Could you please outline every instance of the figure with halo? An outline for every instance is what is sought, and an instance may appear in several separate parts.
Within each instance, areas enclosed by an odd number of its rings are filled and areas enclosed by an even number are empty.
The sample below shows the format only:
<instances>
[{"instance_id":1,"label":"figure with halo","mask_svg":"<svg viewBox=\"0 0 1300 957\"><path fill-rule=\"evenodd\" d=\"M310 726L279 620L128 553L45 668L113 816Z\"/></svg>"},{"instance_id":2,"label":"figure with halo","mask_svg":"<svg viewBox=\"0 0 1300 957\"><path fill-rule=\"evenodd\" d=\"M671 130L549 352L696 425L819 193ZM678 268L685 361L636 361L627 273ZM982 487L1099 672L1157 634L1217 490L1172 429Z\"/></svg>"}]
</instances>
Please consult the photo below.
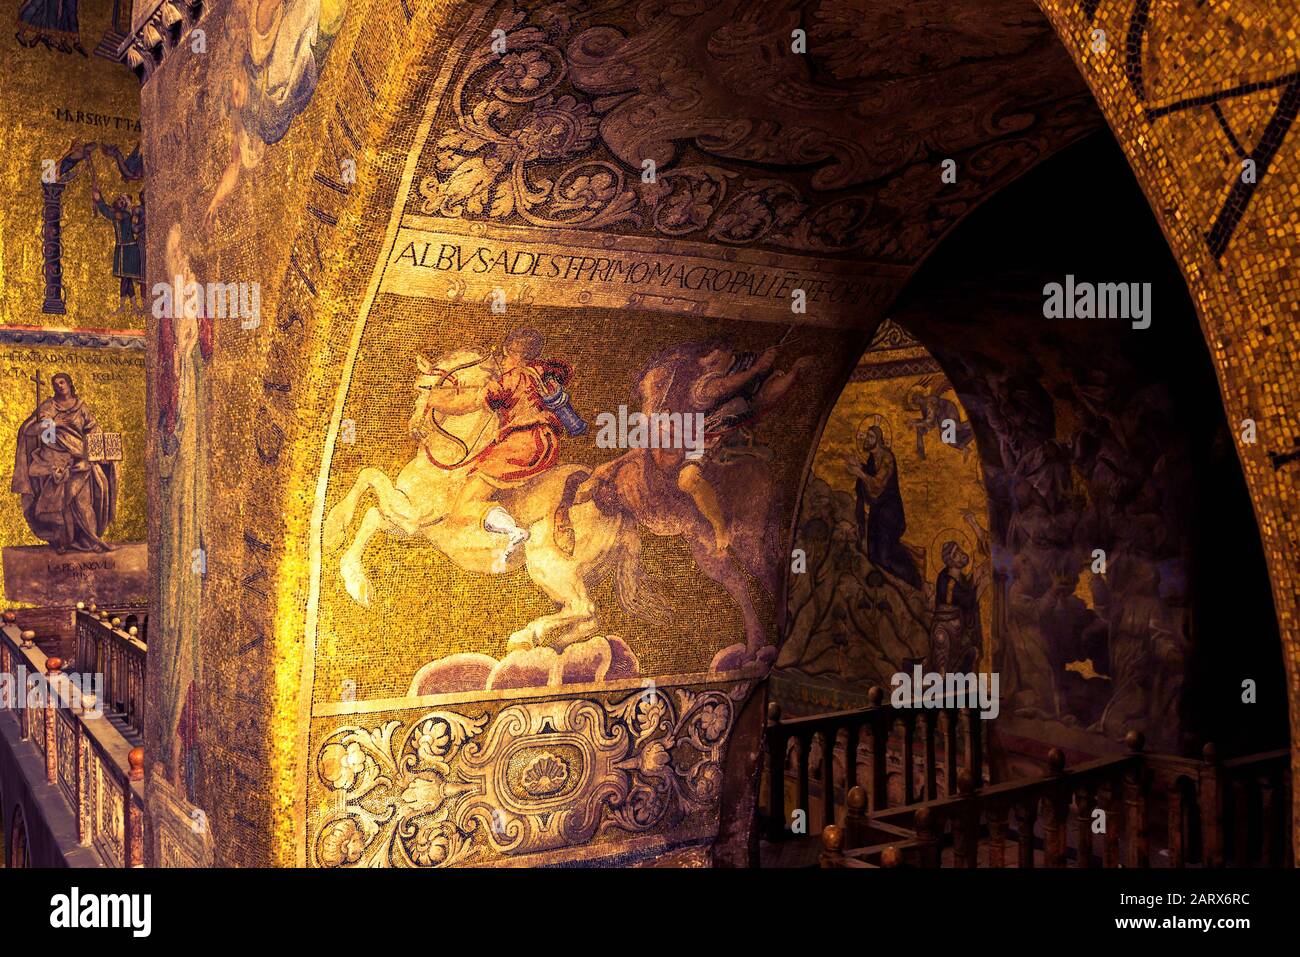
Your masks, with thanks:
<instances>
[{"instance_id":1,"label":"figure with halo","mask_svg":"<svg viewBox=\"0 0 1300 957\"><path fill-rule=\"evenodd\" d=\"M856 436L856 455L846 456L845 461L849 472L855 476L856 514L859 540L872 564L918 590L922 589L922 578L911 553L902 541L906 523L897 470L897 463L885 433L888 423L882 416L875 414L866 417L859 426Z\"/></svg>"}]
</instances>

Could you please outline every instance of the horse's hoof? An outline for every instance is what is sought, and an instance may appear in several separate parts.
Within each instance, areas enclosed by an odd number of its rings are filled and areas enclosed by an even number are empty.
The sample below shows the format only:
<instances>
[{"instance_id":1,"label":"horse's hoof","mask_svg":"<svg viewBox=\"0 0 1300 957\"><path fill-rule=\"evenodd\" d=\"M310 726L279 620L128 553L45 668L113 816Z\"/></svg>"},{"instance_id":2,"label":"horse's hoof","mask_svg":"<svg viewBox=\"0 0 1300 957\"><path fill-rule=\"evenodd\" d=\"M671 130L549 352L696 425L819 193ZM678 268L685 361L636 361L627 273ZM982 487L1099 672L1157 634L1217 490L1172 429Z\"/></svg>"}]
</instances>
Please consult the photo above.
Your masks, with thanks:
<instances>
[{"instance_id":1,"label":"horse's hoof","mask_svg":"<svg viewBox=\"0 0 1300 957\"><path fill-rule=\"evenodd\" d=\"M525 633L514 633L507 640L507 653L524 650L530 650L535 646L531 636Z\"/></svg>"},{"instance_id":2,"label":"horse's hoof","mask_svg":"<svg viewBox=\"0 0 1300 957\"><path fill-rule=\"evenodd\" d=\"M370 594L371 590L368 581L363 578L358 580L351 578L345 576L345 586L348 593L353 599L357 603L363 607L370 607Z\"/></svg>"},{"instance_id":3,"label":"horse's hoof","mask_svg":"<svg viewBox=\"0 0 1300 957\"><path fill-rule=\"evenodd\" d=\"M326 519L323 529L322 543L325 550L329 551L335 548L341 543L344 533L344 527L341 517L331 513Z\"/></svg>"}]
</instances>

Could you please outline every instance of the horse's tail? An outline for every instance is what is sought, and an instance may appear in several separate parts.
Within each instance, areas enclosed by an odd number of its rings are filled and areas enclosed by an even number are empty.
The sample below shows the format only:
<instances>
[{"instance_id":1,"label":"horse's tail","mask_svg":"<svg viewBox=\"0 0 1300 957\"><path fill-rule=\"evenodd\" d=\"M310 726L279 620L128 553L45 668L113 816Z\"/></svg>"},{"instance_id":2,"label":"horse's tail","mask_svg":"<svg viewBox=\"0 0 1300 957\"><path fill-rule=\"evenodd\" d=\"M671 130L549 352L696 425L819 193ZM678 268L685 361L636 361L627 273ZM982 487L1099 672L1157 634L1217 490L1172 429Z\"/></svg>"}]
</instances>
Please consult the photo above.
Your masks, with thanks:
<instances>
[{"instance_id":1,"label":"horse's tail","mask_svg":"<svg viewBox=\"0 0 1300 957\"><path fill-rule=\"evenodd\" d=\"M645 571L640 558L641 541L634 523L625 521L619 540L614 575L616 593L622 607L630 614L650 624L664 624L669 618L668 604L657 582L650 578Z\"/></svg>"}]
</instances>

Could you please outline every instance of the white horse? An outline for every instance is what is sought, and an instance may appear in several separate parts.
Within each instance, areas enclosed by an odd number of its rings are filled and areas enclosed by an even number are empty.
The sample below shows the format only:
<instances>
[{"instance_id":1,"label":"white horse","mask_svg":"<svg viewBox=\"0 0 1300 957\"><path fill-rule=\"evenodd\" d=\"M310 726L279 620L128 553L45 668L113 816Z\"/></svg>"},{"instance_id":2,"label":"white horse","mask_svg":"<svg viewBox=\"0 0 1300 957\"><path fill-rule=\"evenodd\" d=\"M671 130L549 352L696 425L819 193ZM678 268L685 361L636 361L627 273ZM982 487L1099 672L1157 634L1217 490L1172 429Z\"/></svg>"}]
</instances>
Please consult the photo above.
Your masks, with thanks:
<instances>
[{"instance_id":1,"label":"white horse","mask_svg":"<svg viewBox=\"0 0 1300 957\"><path fill-rule=\"evenodd\" d=\"M629 612L648 620L663 620L663 603L642 580L640 537L635 523L621 511L606 515L592 501L572 507L570 517L575 539L572 556L557 546L553 533L556 511L566 494L591 473L580 465L557 465L518 488L502 490L495 496L530 537L503 560L506 537L474 523L450 523L446 520L476 456L495 437L496 413L485 407L467 414L438 418L427 409L432 389L445 385L479 389L494 375L493 360L465 350L431 362L419 356L415 410L409 425L419 447L393 482L378 468L362 468L349 492L331 508L324 523L323 544L327 555L343 544L365 494L373 493L377 503L366 509L356 533L339 560L339 571L350 597L368 608L372 592L362 559L369 542L377 533L427 540L459 568L478 574L505 574L524 566L530 578L559 608L528 623L507 637L507 650L544 645L560 648L599 633L601 623L589 592L612 570L619 600Z\"/></svg>"}]
</instances>

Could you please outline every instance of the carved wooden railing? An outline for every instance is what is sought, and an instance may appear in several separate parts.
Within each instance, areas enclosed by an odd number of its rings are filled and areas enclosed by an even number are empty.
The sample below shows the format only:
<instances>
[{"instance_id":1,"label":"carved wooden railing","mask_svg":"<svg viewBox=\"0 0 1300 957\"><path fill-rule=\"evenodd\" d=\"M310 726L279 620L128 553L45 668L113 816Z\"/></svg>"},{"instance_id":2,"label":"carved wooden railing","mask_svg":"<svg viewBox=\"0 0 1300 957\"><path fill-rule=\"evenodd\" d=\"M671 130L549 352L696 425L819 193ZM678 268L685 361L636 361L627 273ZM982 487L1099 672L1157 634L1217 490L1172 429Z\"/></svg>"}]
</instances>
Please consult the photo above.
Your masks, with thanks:
<instances>
[{"instance_id":1,"label":"carved wooden railing","mask_svg":"<svg viewBox=\"0 0 1300 957\"><path fill-rule=\"evenodd\" d=\"M954 794L959 770L964 770L976 783L985 780L984 737L978 710L945 702L941 708L899 709L883 704L884 691L876 686L869 691L867 708L783 720L777 703L769 704L766 743L767 792L763 800L767 837L773 841L788 835L791 819L784 792L789 773L795 775L796 808L811 812L813 770L809 759L815 739L821 742L822 755L819 799L822 822L835 822L837 793L846 795L858 785L859 759L864 760L870 811L879 813L890 806L888 782L890 754L899 761L904 806L939 798L940 769L946 795ZM837 775L835 757L842 742L844 760L842 774ZM793 741L793 763L786 760ZM942 738L942 756L937 746Z\"/></svg>"},{"instance_id":2,"label":"carved wooden railing","mask_svg":"<svg viewBox=\"0 0 1300 957\"><path fill-rule=\"evenodd\" d=\"M147 606L137 604L129 605L113 604L101 605L92 599L88 601L77 601L75 609L76 613L86 612L90 618L112 625L116 629L126 632L143 643L147 643Z\"/></svg>"},{"instance_id":3,"label":"carved wooden railing","mask_svg":"<svg viewBox=\"0 0 1300 957\"><path fill-rule=\"evenodd\" d=\"M959 773L957 795L869 814L863 789L850 790L842 823L823 829L822 867L936 867L949 861L955 867L1035 866L1038 848L1045 866L1151 866L1152 823L1161 807L1165 813L1164 840L1168 866L1224 867L1226 845L1236 866L1287 864L1290 858L1288 751L1274 751L1219 763L1212 746L1206 746L1202 760L1144 754L1142 734L1131 732L1126 755L1089 761L1066 769L1063 752L1053 748L1044 777L981 787L965 772Z\"/></svg>"},{"instance_id":4,"label":"carved wooden railing","mask_svg":"<svg viewBox=\"0 0 1300 957\"><path fill-rule=\"evenodd\" d=\"M1160 754L1147 756L1150 791L1164 801L1169 865L1175 867L1196 864L1208 867L1282 866L1293 854L1290 834L1292 781L1289 750L1282 749L1219 761L1214 744L1206 744L1200 760Z\"/></svg>"},{"instance_id":5,"label":"carved wooden railing","mask_svg":"<svg viewBox=\"0 0 1300 957\"><path fill-rule=\"evenodd\" d=\"M106 709L121 717L131 730L142 736L145 716L145 675L147 647L142 637L143 615L139 625L126 623L137 619L134 613L123 619L121 610L81 608L80 603L75 616L76 651L74 660L78 671L103 675L104 683L103 696Z\"/></svg>"},{"instance_id":6,"label":"carved wooden railing","mask_svg":"<svg viewBox=\"0 0 1300 957\"><path fill-rule=\"evenodd\" d=\"M47 780L59 790L76 819L79 844L94 848L108 866L137 867L143 865L143 750L130 743L104 715L94 694L85 694L63 671L63 662L57 658L44 658L35 644L35 633L15 628L12 614L6 612L0 628L0 670L8 675L13 697L3 703L11 718L17 722L21 738L32 744L44 758ZM30 675L44 675L45 695L28 697L27 680Z\"/></svg>"}]
</instances>

